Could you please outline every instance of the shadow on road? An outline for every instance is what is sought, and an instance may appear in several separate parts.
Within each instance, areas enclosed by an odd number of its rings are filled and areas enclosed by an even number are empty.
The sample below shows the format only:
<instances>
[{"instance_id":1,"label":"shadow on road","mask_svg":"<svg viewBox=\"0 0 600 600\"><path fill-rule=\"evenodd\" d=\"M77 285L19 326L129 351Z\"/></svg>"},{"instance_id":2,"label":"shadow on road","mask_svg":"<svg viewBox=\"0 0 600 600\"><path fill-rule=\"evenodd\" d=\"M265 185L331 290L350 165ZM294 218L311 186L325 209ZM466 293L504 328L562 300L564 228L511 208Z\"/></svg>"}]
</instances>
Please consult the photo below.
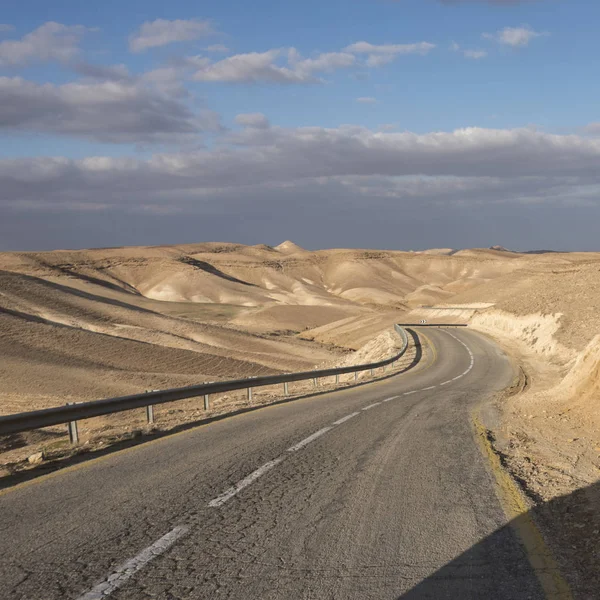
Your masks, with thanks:
<instances>
[{"instance_id":1,"label":"shadow on road","mask_svg":"<svg viewBox=\"0 0 600 600\"><path fill-rule=\"evenodd\" d=\"M538 505L481 541L401 596L397 600L451 599L470 600L480 599L493 600L566 600L571 599L600 600L600 482ZM543 540L534 534L544 531ZM536 577L533 573L532 564L535 568Z\"/></svg>"}]
</instances>

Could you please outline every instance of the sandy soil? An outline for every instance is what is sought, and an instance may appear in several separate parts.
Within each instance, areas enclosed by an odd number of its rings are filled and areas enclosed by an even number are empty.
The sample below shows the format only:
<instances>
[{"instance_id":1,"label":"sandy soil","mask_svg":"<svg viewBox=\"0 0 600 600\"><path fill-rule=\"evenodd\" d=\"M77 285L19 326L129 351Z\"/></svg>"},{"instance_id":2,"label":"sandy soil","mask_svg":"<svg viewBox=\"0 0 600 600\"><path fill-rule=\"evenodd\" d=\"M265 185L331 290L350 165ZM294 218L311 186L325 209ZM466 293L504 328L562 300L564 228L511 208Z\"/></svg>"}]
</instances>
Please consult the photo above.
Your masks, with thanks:
<instances>
[{"instance_id":1,"label":"sandy soil","mask_svg":"<svg viewBox=\"0 0 600 600\"><path fill-rule=\"evenodd\" d=\"M499 340L525 364L529 379L528 391L508 400L502 408L508 449L528 486L544 500L597 479L600 413L598 398L600 255L588 253L520 254L499 249L441 250L414 252L334 249L309 252L288 241L275 247L224 243L0 254L0 414L28 410L66 403L227 378L308 369L345 362L349 351L380 357L390 349L384 334L396 321L464 321Z\"/></svg>"}]
</instances>

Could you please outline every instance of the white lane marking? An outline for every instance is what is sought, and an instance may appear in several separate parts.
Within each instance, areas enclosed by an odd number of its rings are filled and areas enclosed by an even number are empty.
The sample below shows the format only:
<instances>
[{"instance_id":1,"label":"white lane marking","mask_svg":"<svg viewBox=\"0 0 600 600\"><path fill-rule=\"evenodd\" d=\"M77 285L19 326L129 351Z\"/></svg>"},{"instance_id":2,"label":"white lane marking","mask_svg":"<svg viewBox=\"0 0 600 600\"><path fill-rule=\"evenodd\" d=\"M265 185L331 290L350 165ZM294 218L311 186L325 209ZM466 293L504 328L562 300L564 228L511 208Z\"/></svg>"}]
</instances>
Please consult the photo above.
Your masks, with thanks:
<instances>
[{"instance_id":1,"label":"white lane marking","mask_svg":"<svg viewBox=\"0 0 600 600\"><path fill-rule=\"evenodd\" d=\"M362 411L366 411L371 409L381 404L381 402L376 402L361 409Z\"/></svg>"},{"instance_id":2,"label":"white lane marking","mask_svg":"<svg viewBox=\"0 0 600 600\"><path fill-rule=\"evenodd\" d=\"M454 335L447 331L445 332L452 337L457 341L464 346L468 353L470 357L470 363L468 368L460 375L447 382L440 384L441 385L445 385L460 378L465 376L473 369L474 363L474 356L471 350L464 342Z\"/></svg>"},{"instance_id":3,"label":"white lane marking","mask_svg":"<svg viewBox=\"0 0 600 600\"><path fill-rule=\"evenodd\" d=\"M301 449L319 437L323 435L329 431L334 428L332 426L328 426L316 432L304 439L299 442L293 446L287 449L288 452L293 452L297 451Z\"/></svg>"},{"instance_id":4,"label":"white lane marking","mask_svg":"<svg viewBox=\"0 0 600 600\"><path fill-rule=\"evenodd\" d=\"M178 526L141 552L136 556L128 560L122 564L104 580L98 584L89 591L77 598L77 600L102 600L106 598L113 592L123 585L137 572L145 566L149 562L163 553L179 539L189 531L189 527L185 526Z\"/></svg>"},{"instance_id":5,"label":"white lane marking","mask_svg":"<svg viewBox=\"0 0 600 600\"><path fill-rule=\"evenodd\" d=\"M210 507L217 507L222 505L241 490L249 485L259 477L284 460L284 457L280 457L267 463L255 471L209 503ZM287 452L294 452L301 449L319 437L330 431L333 427L344 423L360 413L356 412L346 416L333 423L333 424L318 431L288 449ZM472 370L474 362L474 357L467 345L455 336L446 332L464 346L467 350L470 356L471 360L469 368L462 374L451 380L438 384L441 386L449 384L465 375ZM362 411L366 411L379 405L383 402L388 402L400 396L394 396L379 402L374 403L362 409ZM402 393L406 396L417 393L420 391L427 391L433 389L438 386L433 385L419 390L415 390Z\"/></svg>"},{"instance_id":6,"label":"white lane marking","mask_svg":"<svg viewBox=\"0 0 600 600\"><path fill-rule=\"evenodd\" d=\"M361 413L357 412L348 415L334 422L333 425L340 425L349 420L359 415Z\"/></svg>"},{"instance_id":7,"label":"white lane marking","mask_svg":"<svg viewBox=\"0 0 600 600\"><path fill-rule=\"evenodd\" d=\"M236 495L243 489L251 484L261 476L283 461L283 457L279 457L266 463L223 493L208 503L208 507L219 507Z\"/></svg>"}]
</instances>

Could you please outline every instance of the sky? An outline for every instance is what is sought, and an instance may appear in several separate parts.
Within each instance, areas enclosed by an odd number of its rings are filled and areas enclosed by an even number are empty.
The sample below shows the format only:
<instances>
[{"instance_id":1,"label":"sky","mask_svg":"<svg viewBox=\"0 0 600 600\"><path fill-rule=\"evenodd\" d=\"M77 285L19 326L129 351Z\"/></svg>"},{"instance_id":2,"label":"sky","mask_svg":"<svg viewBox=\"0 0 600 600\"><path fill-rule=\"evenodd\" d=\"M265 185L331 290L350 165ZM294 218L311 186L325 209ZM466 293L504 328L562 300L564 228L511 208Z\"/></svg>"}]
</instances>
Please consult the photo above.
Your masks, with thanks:
<instances>
[{"instance_id":1,"label":"sky","mask_svg":"<svg viewBox=\"0 0 600 600\"><path fill-rule=\"evenodd\" d=\"M275 245L289 238L307 249L349 247L415 250L437 247L461 248L500 245L515 249L600 250L600 120L599 107L600 3L592 0L310 0L300 2L229 0L127 0L95 3L76 0L4 0L0 17L0 250L32 250L223 241Z\"/></svg>"}]
</instances>

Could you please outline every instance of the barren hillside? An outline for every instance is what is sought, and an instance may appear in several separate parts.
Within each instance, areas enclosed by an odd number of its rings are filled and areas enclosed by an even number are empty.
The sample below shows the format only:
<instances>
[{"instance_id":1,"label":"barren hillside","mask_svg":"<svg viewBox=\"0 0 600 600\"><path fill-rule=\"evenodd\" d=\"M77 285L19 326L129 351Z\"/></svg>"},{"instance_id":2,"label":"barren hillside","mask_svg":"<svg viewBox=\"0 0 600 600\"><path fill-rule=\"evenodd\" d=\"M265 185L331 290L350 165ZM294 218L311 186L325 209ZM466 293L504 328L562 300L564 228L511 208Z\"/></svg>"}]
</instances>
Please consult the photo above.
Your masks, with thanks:
<instances>
[{"instance_id":1,"label":"barren hillside","mask_svg":"<svg viewBox=\"0 0 600 600\"><path fill-rule=\"evenodd\" d=\"M600 424L597 389L600 277L600 255L588 253L515 253L500 248L453 251L448 249L414 252L336 249L309 252L288 241L276 247L221 243L0 254L0 340L1 364L0 414L88 399L218 379L304 369L347 361L346 352L364 347L399 321L463 321L497 338L528 366L530 390L504 406L506 432L514 447L523 447L515 441L528 426L531 453L540 448L545 429L540 425L537 438L530 433L537 421L566 423L565 413L576 431L567 437L586 441L571 463L587 452L589 465L595 465L592 449L600 444L592 429Z\"/></svg>"}]
</instances>

